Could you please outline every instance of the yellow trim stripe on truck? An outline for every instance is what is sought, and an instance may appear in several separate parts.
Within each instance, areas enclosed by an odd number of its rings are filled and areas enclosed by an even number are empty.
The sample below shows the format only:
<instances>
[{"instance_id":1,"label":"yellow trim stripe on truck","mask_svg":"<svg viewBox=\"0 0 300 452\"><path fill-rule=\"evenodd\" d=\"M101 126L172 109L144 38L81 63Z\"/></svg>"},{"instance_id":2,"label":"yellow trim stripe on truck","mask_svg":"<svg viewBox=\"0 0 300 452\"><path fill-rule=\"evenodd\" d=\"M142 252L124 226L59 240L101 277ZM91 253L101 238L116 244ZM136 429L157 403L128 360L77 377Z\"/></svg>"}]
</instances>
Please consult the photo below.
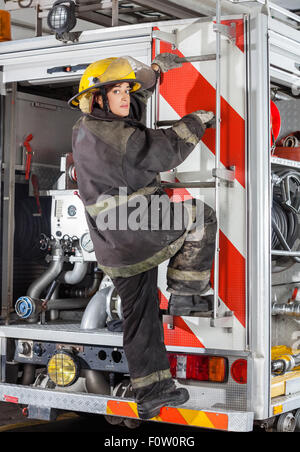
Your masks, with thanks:
<instances>
[{"instance_id":1,"label":"yellow trim stripe on truck","mask_svg":"<svg viewBox=\"0 0 300 452\"><path fill-rule=\"evenodd\" d=\"M228 430L228 415L223 413L219 413L187 409L181 408L163 407L159 415L151 419L154 421L178 424L223 430ZM137 411L137 405L133 402L126 402L111 400L107 401L107 414L120 416L122 417L139 418Z\"/></svg>"}]
</instances>

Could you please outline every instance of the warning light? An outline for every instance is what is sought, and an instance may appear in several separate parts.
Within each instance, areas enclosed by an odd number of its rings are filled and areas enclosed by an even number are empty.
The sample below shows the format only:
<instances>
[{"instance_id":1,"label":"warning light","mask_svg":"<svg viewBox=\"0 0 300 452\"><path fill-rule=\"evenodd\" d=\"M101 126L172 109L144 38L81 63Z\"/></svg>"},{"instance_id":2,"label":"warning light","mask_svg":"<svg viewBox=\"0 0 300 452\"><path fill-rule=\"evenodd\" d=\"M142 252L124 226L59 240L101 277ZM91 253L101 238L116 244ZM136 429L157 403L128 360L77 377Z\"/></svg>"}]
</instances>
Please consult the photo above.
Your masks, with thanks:
<instances>
[{"instance_id":1,"label":"warning light","mask_svg":"<svg viewBox=\"0 0 300 452\"><path fill-rule=\"evenodd\" d=\"M4 10L0 10L0 42L8 41L11 40L11 29L10 14L9 12Z\"/></svg>"}]
</instances>

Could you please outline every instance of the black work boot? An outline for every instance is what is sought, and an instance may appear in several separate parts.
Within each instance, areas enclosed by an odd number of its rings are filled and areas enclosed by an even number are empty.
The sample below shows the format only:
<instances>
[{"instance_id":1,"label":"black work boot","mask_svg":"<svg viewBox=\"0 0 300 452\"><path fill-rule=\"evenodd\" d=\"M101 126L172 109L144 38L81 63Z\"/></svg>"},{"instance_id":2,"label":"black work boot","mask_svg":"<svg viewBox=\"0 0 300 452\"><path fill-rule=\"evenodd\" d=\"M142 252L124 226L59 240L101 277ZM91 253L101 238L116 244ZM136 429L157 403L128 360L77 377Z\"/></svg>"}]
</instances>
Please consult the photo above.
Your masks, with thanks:
<instances>
[{"instance_id":1,"label":"black work boot","mask_svg":"<svg viewBox=\"0 0 300 452\"><path fill-rule=\"evenodd\" d=\"M192 315L202 317L210 317L213 312L214 296L211 290L205 294L201 295L181 295L171 294L168 307L168 314L176 316L187 316Z\"/></svg>"},{"instance_id":2,"label":"black work boot","mask_svg":"<svg viewBox=\"0 0 300 452\"><path fill-rule=\"evenodd\" d=\"M161 408L167 405L175 406L179 406L183 404L189 400L189 394L186 388L176 388L174 384L174 389L170 390L171 391L162 392L156 395L153 394L152 398L146 399L143 402L137 402L138 414L141 419L150 419L158 415L159 415Z\"/></svg>"}]
</instances>

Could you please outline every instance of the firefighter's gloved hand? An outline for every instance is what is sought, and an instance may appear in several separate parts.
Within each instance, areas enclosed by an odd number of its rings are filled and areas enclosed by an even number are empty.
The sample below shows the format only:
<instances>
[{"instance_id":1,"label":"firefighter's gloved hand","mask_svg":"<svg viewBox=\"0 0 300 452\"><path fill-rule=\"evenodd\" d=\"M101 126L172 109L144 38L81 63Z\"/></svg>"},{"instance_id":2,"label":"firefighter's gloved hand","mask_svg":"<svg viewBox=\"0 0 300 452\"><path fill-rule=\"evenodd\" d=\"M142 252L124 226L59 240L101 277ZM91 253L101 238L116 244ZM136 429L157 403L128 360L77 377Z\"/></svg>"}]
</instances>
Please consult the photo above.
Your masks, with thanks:
<instances>
[{"instance_id":1,"label":"firefighter's gloved hand","mask_svg":"<svg viewBox=\"0 0 300 452\"><path fill-rule=\"evenodd\" d=\"M169 53L162 53L158 55L157 55L152 62L152 64L157 64L160 68L161 72L166 72L171 69L178 68L182 67L182 63L177 55Z\"/></svg>"},{"instance_id":2,"label":"firefighter's gloved hand","mask_svg":"<svg viewBox=\"0 0 300 452\"><path fill-rule=\"evenodd\" d=\"M210 111L199 110L192 113L193 115L197 116L206 127L207 128L215 128L216 122L214 113L211 111Z\"/></svg>"}]
</instances>

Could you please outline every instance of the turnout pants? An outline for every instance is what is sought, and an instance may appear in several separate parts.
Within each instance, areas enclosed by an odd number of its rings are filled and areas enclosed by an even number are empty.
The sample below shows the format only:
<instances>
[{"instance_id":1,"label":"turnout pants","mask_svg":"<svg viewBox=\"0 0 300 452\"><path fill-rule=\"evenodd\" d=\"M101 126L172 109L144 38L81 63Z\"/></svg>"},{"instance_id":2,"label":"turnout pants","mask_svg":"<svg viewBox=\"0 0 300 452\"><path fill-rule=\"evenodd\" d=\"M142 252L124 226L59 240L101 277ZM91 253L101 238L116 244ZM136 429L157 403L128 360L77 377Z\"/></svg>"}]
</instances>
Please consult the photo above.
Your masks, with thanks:
<instances>
[{"instance_id":1,"label":"turnout pants","mask_svg":"<svg viewBox=\"0 0 300 452\"><path fill-rule=\"evenodd\" d=\"M173 385L169 367L169 362L164 343L164 339L162 323L159 313L159 303L157 285L157 276L158 268L157 267L140 274L126 278L119 277L112 280L122 301L123 317L123 342L124 350L128 363L132 386L134 391L136 401L141 402L156 395L160 392Z\"/></svg>"},{"instance_id":2,"label":"turnout pants","mask_svg":"<svg viewBox=\"0 0 300 452\"><path fill-rule=\"evenodd\" d=\"M172 390L174 383L171 376L164 340L162 321L159 314L159 304L157 284L158 267L152 269L134 276L125 278L119 277L112 280L122 301L123 317L123 342L124 350L128 363L132 386L134 391L136 401L141 402L156 396L161 392ZM210 286L209 282L215 247L216 219L214 211L204 204L204 217L203 228L198 231L201 237L197 241L197 231L191 231L181 249L170 259L167 276L168 290L176 294L200 294Z\"/></svg>"},{"instance_id":3,"label":"turnout pants","mask_svg":"<svg viewBox=\"0 0 300 452\"><path fill-rule=\"evenodd\" d=\"M198 208L201 207L201 218L195 221L196 227L189 232L183 245L179 250L170 260L168 266L167 277L168 291L177 295L197 295L202 294L210 288L210 279L215 250L215 243L217 224L216 216L214 210L206 204L197 200Z\"/></svg>"}]
</instances>

